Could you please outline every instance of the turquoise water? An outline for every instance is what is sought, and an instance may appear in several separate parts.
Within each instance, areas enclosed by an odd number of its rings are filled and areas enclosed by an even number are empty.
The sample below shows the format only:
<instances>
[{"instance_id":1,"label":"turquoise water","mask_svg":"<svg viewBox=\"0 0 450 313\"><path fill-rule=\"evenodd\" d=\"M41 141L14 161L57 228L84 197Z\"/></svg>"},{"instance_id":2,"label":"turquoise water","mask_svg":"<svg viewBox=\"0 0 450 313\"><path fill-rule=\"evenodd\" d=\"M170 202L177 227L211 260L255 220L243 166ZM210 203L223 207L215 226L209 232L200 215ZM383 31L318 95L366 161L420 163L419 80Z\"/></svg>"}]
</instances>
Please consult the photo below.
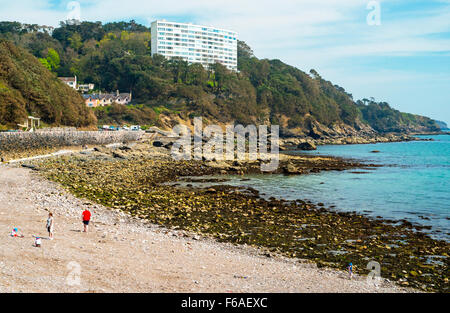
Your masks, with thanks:
<instances>
[{"instance_id":1,"label":"turquoise water","mask_svg":"<svg viewBox=\"0 0 450 313\"><path fill-rule=\"evenodd\" d=\"M370 170L352 170L340 172L324 172L315 174L299 176L269 175L258 175L246 176L251 180L245 181L234 178L228 183L233 185L250 186L257 189L267 197L273 196L289 200L300 199L309 199L315 203L322 202L328 206L332 205L336 206L333 210L355 211L373 217L379 216L392 219L406 219L417 224L432 226L430 232L433 237L442 239L450 240L450 185L450 135L441 135L437 136L422 136L426 138L432 138L436 141L421 141L394 143L385 143L365 145L336 145L320 146L317 151L307 152L311 154L339 156L349 158L353 158L370 163L382 164L384 166ZM356 171L363 171L363 174L351 173ZM378 149L381 153L370 153Z\"/></svg>"}]
</instances>

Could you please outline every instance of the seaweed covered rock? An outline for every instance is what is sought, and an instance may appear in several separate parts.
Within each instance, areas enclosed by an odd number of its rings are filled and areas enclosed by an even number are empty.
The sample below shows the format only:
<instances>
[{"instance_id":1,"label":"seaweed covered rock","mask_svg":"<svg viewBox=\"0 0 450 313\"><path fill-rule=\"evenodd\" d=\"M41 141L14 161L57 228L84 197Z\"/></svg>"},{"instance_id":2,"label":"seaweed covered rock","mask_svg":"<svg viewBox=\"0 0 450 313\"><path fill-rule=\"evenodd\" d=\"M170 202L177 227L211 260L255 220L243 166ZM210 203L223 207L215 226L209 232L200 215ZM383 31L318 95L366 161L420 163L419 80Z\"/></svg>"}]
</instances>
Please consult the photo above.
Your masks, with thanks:
<instances>
[{"instance_id":1,"label":"seaweed covered rock","mask_svg":"<svg viewBox=\"0 0 450 313\"><path fill-rule=\"evenodd\" d=\"M315 144L311 142L303 142L298 145L298 148L301 150L308 150L306 151L316 150L317 148Z\"/></svg>"}]
</instances>

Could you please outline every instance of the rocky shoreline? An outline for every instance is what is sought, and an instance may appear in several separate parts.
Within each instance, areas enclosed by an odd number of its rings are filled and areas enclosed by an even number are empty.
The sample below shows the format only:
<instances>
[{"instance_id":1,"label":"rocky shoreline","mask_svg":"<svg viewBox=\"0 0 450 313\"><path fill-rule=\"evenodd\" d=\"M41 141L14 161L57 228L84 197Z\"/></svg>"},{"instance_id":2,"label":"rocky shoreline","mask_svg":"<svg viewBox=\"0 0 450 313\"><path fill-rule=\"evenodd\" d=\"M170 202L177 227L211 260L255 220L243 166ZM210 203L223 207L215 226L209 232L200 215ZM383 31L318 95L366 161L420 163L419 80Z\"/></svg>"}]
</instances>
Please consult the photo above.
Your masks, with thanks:
<instances>
[{"instance_id":1,"label":"rocky shoreline","mask_svg":"<svg viewBox=\"0 0 450 313\"><path fill-rule=\"evenodd\" d=\"M312 138L311 137L305 138L296 138L296 137L280 139L280 150L282 151L295 149L306 150L315 150L317 146L322 145L336 145L359 144L367 144L382 143L397 142L420 141L428 141L431 139L426 139L415 137L422 134L407 135L391 134L385 135L363 136L328 137Z\"/></svg>"},{"instance_id":2,"label":"rocky shoreline","mask_svg":"<svg viewBox=\"0 0 450 313\"><path fill-rule=\"evenodd\" d=\"M357 273L368 274L367 263L375 260L381 264L381 276L397 282L402 286L414 287L427 291L449 292L448 256L449 246L447 242L436 240L421 232L421 226L413 225L405 220L399 221L371 219L355 213L334 212L332 208L302 200L288 201L273 199L263 200L255 189L243 189L220 185L201 189L166 185L181 177L226 174L242 175L259 171L259 161L248 162L236 161L172 161L166 148L153 146L152 141L144 141L137 144L120 147L116 150L100 147L92 152L82 152L74 156L40 161L27 162L27 166L36 170L46 177L61 184L75 195L127 213L131 215L166 227L198 233L225 242L249 245L266 249L268 257L274 253L290 257L311 260L321 267L344 269L349 262L353 263ZM277 172L289 175L305 174L327 170L343 170L357 168L372 168L376 165L361 164L355 161L328 157L281 155L280 166Z\"/></svg>"},{"instance_id":3,"label":"rocky shoreline","mask_svg":"<svg viewBox=\"0 0 450 313\"><path fill-rule=\"evenodd\" d=\"M172 135L172 131L164 131L156 127L151 127L144 136L141 132L100 132L66 131L62 130L54 131L42 131L34 133L0 133L0 163L6 163L11 160L52 153L62 150L81 150L87 147L91 148L101 144L122 143L133 141L141 137L149 137L158 136L166 138L160 146L170 147L170 145L175 139ZM279 143L279 147L280 151L298 150L315 150L318 145L326 145L366 144L409 141L420 140L429 140L414 137L421 134L388 134L382 135L374 133L366 134L353 134L344 135L342 134L330 136L320 132L311 134L311 136L289 136L280 138Z\"/></svg>"}]
</instances>

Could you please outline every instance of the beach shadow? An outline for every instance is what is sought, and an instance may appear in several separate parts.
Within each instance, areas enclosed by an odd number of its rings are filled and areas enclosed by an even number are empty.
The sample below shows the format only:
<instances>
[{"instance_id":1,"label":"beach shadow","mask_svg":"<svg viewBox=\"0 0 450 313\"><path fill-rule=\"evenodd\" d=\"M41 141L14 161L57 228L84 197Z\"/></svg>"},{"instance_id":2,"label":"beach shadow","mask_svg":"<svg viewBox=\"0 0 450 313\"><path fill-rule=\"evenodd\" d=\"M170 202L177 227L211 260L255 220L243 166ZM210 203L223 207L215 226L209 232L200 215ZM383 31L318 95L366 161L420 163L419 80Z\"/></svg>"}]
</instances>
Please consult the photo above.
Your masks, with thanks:
<instances>
[{"instance_id":1,"label":"beach shadow","mask_svg":"<svg viewBox=\"0 0 450 313\"><path fill-rule=\"evenodd\" d=\"M80 233L81 231L82 230L77 230L73 229L69 231L76 232Z\"/></svg>"}]
</instances>

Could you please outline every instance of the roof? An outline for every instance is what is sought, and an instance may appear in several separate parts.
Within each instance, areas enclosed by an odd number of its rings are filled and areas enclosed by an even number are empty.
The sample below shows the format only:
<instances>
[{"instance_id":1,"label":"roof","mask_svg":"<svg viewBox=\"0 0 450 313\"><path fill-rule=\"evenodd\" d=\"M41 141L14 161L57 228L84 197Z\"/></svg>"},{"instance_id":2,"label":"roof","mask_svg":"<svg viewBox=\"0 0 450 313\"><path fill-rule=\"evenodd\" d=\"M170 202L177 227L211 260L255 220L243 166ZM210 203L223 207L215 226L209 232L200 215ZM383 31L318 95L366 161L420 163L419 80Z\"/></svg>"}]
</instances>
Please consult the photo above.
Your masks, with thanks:
<instances>
[{"instance_id":1,"label":"roof","mask_svg":"<svg viewBox=\"0 0 450 313\"><path fill-rule=\"evenodd\" d=\"M206 28L210 30L214 29L235 34L237 37L237 32L232 30L220 28L212 26L203 25L190 23L183 23L171 21L168 21L164 19L160 20L156 20L151 23L165 23L172 24L183 25L193 27L197 27Z\"/></svg>"},{"instance_id":2,"label":"roof","mask_svg":"<svg viewBox=\"0 0 450 313\"><path fill-rule=\"evenodd\" d=\"M59 79L65 82L74 82L76 80L75 77L58 77Z\"/></svg>"},{"instance_id":3,"label":"roof","mask_svg":"<svg viewBox=\"0 0 450 313\"><path fill-rule=\"evenodd\" d=\"M120 100L124 100L128 98L129 99L130 98L130 94L126 93L120 93L119 95L112 93L108 94L84 94L82 95L85 100L90 99L97 100L104 100L102 99L109 100L113 100L111 101Z\"/></svg>"},{"instance_id":4,"label":"roof","mask_svg":"<svg viewBox=\"0 0 450 313\"><path fill-rule=\"evenodd\" d=\"M125 98L129 98L130 96L130 94L128 93L121 93L117 96L115 97L117 98L121 98L121 99Z\"/></svg>"}]
</instances>

